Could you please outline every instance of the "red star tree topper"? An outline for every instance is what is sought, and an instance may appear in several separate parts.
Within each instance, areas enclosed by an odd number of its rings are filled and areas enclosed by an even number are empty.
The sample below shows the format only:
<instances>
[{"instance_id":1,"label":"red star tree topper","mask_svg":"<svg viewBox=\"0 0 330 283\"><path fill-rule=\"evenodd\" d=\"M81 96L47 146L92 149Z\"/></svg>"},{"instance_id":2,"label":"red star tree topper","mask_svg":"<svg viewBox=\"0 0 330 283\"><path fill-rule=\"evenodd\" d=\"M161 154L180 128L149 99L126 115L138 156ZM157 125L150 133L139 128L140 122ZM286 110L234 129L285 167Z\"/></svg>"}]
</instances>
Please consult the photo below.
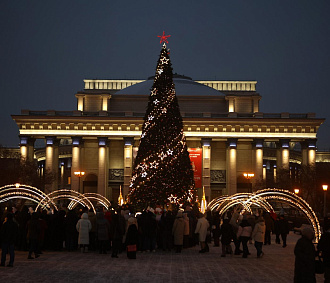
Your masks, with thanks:
<instances>
[{"instance_id":1,"label":"red star tree topper","mask_svg":"<svg viewBox=\"0 0 330 283\"><path fill-rule=\"evenodd\" d=\"M165 35L165 34L164 30L163 33L160 37L158 34L158 36L160 39L160 45L163 41L164 42L168 43L167 37L168 38L172 35Z\"/></svg>"}]
</instances>

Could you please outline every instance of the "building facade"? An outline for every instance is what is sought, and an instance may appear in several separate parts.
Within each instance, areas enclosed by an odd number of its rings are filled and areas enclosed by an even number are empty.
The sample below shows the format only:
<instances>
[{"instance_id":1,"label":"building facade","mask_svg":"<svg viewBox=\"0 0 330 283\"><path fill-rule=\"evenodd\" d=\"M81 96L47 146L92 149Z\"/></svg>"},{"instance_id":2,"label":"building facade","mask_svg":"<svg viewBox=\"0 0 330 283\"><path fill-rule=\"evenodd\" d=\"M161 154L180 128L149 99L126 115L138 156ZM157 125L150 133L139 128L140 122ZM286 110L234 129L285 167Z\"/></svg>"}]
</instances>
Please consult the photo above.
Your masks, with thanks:
<instances>
[{"instance_id":1,"label":"building facade","mask_svg":"<svg viewBox=\"0 0 330 283\"><path fill-rule=\"evenodd\" d=\"M261 96L256 89L257 81L194 81L189 77L174 75L174 81L184 126L184 131L194 168L196 185L200 196L204 186L207 199L210 200L220 195L257 190L270 179L274 179L279 169L288 169L295 176L300 165L313 165L316 161L316 144L317 132L324 119L316 118L314 113L297 114L293 113L263 113L259 107ZM125 198L128 192L134 159L138 148L144 116L153 80L151 76L146 80L84 80L84 90L76 93L77 109L72 111L59 111L55 110L41 111L22 110L20 115L11 115L19 127L21 156L28 160L38 159L41 176L51 171L57 175L54 182L45 188L46 192L69 187L82 193L95 192L105 196L111 200L117 200L121 186ZM45 140L45 148L34 149L36 139ZM73 173L81 171L86 172L82 177ZM253 174L253 178L244 177L248 173Z\"/></svg>"}]
</instances>

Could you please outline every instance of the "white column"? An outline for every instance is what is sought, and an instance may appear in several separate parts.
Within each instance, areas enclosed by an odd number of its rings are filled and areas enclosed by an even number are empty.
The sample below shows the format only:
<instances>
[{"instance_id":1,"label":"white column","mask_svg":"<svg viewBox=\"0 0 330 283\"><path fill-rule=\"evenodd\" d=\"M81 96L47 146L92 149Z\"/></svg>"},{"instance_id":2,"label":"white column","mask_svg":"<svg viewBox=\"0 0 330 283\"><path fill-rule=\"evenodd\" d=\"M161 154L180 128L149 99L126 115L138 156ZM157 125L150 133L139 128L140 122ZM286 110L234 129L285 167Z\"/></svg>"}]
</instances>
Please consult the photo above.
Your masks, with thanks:
<instances>
[{"instance_id":1,"label":"white column","mask_svg":"<svg viewBox=\"0 0 330 283\"><path fill-rule=\"evenodd\" d=\"M122 193L124 200L125 200L128 193L129 193L129 189L130 181L132 176L133 156L133 152L134 138L132 137L125 137L124 140L124 183Z\"/></svg>"},{"instance_id":2,"label":"white column","mask_svg":"<svg viewBox=\"0 0 330 283\"><path fill-rule=\"evenodd\" d=\"M104 196L106 196L107 181L107 163L108 157L107 159L108 152L107 145L108 143L107 138L99 138L98 141L99 146L98 163L98 186L97 190L98 194L100 194Z\"/></svg>"},{"instance_id":3,"label":"white column","mask_svg":"<svg viewBox=\"0 0 330 283\"><path fill-rule=\"evenodd\" d=\"M47 174L52 176L54 178L53 179L52 183L48 184L45 185L46 192L51 192L58 189L58 164L59 166L58 159L58 139L57 141L55 137L46 137L46 147L45 174L47 179Z\"/></svg>"},{"instance_id":4,"label":"white column","mask_svg":"<svg viewBox=\"0 0 330 283\"><path fill-rule=\"evenodd\" d=\"M252 181L254 183L262 181L264 179L263 174L263 140L255 140L254 142L255 160L254 173L255 175Z\"/></svg>"},{"instance_id":5,"label":"white column","mask_svg":"<svg viewBox=\"0 0 330 283\"><path fill-rule=\"evenodd\" d=\"M279 144L279 149L277 152L277 169L282 169L289 170L289 160L290 156L289 145L290 140L280 140L278 146Z\"/></svg>"},{"instance_id":6,"label":"white column","mask_svg":"<svg viewBox=\"0 0 330 283\"><path fill-rule=\"evenodd\" d=\"M35 139L28 137L20 136L20 147L21 159L27 161L32 162L34 159L34 145Z\"/></svg>"},{"instance_id":7,"label":"white column","mask_svg":"<svg viewBox=\"0 0 330 283\"><path fill-rule=\"evenodd\" d=\"M79 184L80 180L79 177L75 176L73 172L82 171L82 168L80 168L81 164L80 165L81 159L81 153L82 139L79 137L73 137L72 140L72 155L71 174L71 189L77 191L79 191Z\"/></svg>"},{"instance_id":8,"label":"white column","mask_svg":"<svg viewBox=\"0 0 330 283\"><path fill-rule=\"evenodd\" d=\"M203 172L202 177L202 187L203 185L205 191L205 195L207 202L210 202L211 198L211 187L210 183L211 155L211 139L203 139L201 140L202 146L202 154L203 152L202 159Z\"/></svg>"},{"instance_id":9,"label":"white column","mask_svg":"<svg viewBox=\"0 0 330 283\"><path fill-rule=\"evenodd\" d=\"M315 165L316 153L316 140L312 139L301 142L302 154L302 165L309 166L313 166Z\"/></svg>"},{"instance_id":10,"label":"white column","mask_svg":"<svg viewBox=\"0 0 330 283\"><path fill-rule=\"evenodd\" d=\"M226 167L226 177L227 189L228 195L232 195L236 193L237 193L237 139L228 139L227 142L227 146Z\"/></svg>"}]
</instances>

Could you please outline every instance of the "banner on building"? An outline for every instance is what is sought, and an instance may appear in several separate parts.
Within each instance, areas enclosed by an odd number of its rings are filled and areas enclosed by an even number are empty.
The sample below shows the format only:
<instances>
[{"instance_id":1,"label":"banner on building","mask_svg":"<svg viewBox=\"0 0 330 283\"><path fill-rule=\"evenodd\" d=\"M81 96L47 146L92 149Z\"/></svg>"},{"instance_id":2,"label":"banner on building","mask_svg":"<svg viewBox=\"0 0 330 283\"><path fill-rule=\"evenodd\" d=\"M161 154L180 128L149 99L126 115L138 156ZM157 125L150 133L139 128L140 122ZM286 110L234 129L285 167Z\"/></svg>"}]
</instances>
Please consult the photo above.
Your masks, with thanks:
<instances>
[{"instance_id":1,"label":"banner on building","mask_svg":"<svg viewBox=\"0 0 330 283\"><path fill-rule=\"evenodd\" d=\"M194 173L195 188L202 188L202 148L188 148L189 155Z\"/></svg>"}]
</instances>

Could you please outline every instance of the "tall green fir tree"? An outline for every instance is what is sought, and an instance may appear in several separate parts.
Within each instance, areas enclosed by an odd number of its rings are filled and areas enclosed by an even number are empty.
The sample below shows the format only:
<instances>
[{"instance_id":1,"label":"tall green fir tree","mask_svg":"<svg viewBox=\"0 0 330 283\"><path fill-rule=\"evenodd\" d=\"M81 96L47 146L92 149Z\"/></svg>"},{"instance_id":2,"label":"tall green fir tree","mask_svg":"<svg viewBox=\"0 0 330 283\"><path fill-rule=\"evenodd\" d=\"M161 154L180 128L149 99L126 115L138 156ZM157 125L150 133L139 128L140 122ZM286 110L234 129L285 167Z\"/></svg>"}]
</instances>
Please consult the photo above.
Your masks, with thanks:
<instances>
[{"instance_id":1,"label":"tall green fir tree","mask_svg":"<svg viewBox=\"0 0 330 283\"><path fill-rule=\"evenodd\" d=\"M128 202L142 209L150 205L154 205L158 203L162 205L170 202L179 205L194 202L196 193L194 186L194 178L190 159L183 130L183 124L176 95L171 62L169 56L169 52L165 43L164 43L160 54L144 120L138 152L135 161L130 186L130 191L128 197Z\"/></svg>"}]
</instances>

